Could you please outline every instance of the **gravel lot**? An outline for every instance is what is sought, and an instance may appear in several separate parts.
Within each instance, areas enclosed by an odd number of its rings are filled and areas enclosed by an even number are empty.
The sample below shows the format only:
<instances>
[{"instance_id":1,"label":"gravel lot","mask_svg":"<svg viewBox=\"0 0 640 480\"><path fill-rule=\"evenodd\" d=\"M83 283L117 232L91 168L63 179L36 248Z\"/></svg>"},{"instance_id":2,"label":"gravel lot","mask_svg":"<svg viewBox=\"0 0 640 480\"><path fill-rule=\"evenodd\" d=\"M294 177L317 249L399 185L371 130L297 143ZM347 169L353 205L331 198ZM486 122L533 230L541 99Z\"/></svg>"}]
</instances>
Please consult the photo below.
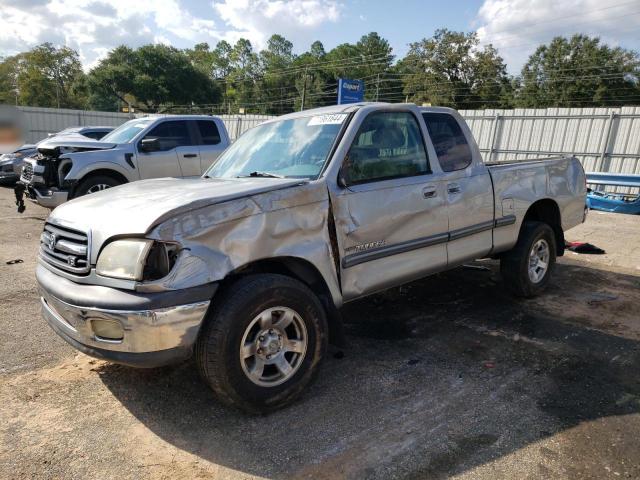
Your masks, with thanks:
<instances>
[{"instance_id":1,"label":"gravel lot","mask_svg":"<svg viewBox=\"0 0 640 480\"><path fill-rule=\"evenodd\" d=\"M326 360L317 381L299 403L269 416L247 416L221 406L199 378L190 362L164 369L136 370L95 360L76 352L52 333L40 317L34 274L38 238L47 212L30 204L23 215L16 214L10 189L0 188L0 318L3 330L0 340L0 478L321 478L463 478L467 479L528 478L640 478L640 218L591 212L587 223L568 233L568 239L592 242L609 253L599 256L569 254L560 260L549 292L536 300L514 300L504 290L494 261L476 263L488 269L460 268L351 304L345 310L349 346ZM6 261L19 258L25 262L7 266Z\"/></svg>"}]
</instances>

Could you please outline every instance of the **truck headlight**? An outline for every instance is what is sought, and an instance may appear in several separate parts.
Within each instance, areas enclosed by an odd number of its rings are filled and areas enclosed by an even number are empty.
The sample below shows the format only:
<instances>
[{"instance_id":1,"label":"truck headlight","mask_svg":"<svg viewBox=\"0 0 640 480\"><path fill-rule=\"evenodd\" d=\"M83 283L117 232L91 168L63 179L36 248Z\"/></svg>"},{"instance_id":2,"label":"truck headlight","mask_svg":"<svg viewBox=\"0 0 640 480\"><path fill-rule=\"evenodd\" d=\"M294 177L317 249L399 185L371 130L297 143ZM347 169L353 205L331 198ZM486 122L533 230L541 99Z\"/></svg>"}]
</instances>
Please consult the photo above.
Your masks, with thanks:
<instances>
[{"instance_id":1,"label":"truck headlight","mask_svg":"<svg viewBox=\"0 0 640 480\"><path fill-rule=\"evenodd\" d=\"M103 276L140 281L153 281L164 277L170 272L174 265L180 249L179 244L159 242L147 239L124 239L114 241L105 246L99 256L96 267L96 273Z\"/></svg>"},{"instance_id":2,"label":"truck headlight","mask_svg":"<svg viewBox=\"0 0 640 480\"><path fill-rule=\"evenodd\" d=\"M110 242L101 252L97 262L96 269L97 274L104 276L132 280L142 280L146 258L153 244L153 240L143 239L127 239Z\"/></svg>"}]
</instances>

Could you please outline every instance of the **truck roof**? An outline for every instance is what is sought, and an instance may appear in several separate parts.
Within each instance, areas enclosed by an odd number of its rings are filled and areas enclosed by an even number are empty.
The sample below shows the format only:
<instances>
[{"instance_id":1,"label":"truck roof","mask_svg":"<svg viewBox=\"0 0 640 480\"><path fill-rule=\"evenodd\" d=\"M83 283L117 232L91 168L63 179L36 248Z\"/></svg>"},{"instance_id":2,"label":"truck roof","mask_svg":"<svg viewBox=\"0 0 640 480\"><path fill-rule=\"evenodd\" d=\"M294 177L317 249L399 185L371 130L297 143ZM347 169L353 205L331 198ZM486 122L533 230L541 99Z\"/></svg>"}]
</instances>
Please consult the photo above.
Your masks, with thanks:
<instances>
[{"instance_id":1,"label":"truck roof","mask_svg":"<svg viewBox=\"0 0 640 480\"><path fill-rule=\"evenodd\" d=\"M194 115L184 114L180 115L166 114L149 114L141 117L137 117L138 120L147 119L158 119L170 117L171 119L182 120L209 120L216 119L220 120L220 117L215 116L211 115L200 114Z\"/></svg>"},{"instance_id":2,"label":"truck roof","mask_svg":"<svg viewBox=\"0 0 640 480\"><path fill-rule=\"evenodd\" d=\"M441 107L433 106L425 107L419 106L413 103L403 103L371 102L360 102L351 104L335 105L315 108L287 114L277 117L271 121L275 120L295 118L303 117L311 115L317 115L337 113L350 113L367 106L377 105L382 107L387 106L394 106L392 107L405 106L417 107L422 111L445 112L454 112L455 110L448 107Z\"/></svg>"}]
</instances>

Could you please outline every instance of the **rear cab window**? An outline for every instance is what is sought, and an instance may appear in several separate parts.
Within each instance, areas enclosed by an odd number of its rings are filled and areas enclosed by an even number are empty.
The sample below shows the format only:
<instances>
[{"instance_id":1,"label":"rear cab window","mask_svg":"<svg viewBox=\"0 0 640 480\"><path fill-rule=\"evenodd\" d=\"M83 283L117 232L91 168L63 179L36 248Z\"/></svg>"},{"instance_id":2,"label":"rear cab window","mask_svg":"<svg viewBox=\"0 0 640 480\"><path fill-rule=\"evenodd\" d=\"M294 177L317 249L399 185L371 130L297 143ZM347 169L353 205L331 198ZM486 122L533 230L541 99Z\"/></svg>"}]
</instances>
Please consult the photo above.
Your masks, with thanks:
<instances>
[{"instance_id":1,"label":"rear cab window","mask_svg":"<svg viewBox=\"0 0 640 480\"><path fill-rule=\"evenodd\" d=\"M216 145L220 143L221 139L219 131L215 121L211 120L197 120L197 127L202 141L202 145Z\"/></svg>"},{"instance_id":2,"label":"rear cab window","mask_svg":"<svg viewBox=\"0 0 640 480\"><path fill-rule=\"evenodd\" d=\"M430 172L426 151L418 123L413 114L409 112L375 112L365 118L348 153L345 178L349 184L357 184L426 174Z\"/></svg>"},{"instance_id":3,"label":"rear cab window","mask_svg":"<svg viewBox=\"0 0 640 480\"><path fill-rule=\"evenodd\" d=\"M472 163L472 154L471 149L463 132L458 122L452 115L446 113L426 112L422 114L434 147L439 162L443 171L450 172L467 168Z\"/></svg>"}]
</instances>

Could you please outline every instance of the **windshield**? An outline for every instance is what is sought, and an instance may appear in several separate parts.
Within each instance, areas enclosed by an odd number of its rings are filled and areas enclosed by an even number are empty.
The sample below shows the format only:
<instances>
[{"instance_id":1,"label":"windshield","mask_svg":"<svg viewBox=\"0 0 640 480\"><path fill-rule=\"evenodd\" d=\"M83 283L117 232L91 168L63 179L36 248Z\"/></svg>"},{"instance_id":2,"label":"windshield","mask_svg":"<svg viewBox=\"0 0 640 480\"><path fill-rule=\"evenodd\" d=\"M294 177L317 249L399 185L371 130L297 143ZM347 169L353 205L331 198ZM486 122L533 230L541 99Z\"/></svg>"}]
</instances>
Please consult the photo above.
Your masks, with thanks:
<instances>
[{"instance_id":1,"label":"windshield","mask_svg":"<svg viewBox=\"0 0 640 480\"><path fill-rule=\"evenodd\" d=\"M271 122L256 127L243 134L220 158L206 173L205 177L231 178L248 176L269 177L278 176L296 178L315 178L319 175L347 114L330 114Z\"/></svg>"},{"instance_id":2,"label":"windshield","mask_svg":"<svg viewBox=\"0 0 640 480\"><path fill-rule=\"evenodd\" d=\"M100 141L105 142L121 144L130 142L133 138L156 119L151 118L139 119L130 120L103 137Z\"/></svg>"}]
</instances>

